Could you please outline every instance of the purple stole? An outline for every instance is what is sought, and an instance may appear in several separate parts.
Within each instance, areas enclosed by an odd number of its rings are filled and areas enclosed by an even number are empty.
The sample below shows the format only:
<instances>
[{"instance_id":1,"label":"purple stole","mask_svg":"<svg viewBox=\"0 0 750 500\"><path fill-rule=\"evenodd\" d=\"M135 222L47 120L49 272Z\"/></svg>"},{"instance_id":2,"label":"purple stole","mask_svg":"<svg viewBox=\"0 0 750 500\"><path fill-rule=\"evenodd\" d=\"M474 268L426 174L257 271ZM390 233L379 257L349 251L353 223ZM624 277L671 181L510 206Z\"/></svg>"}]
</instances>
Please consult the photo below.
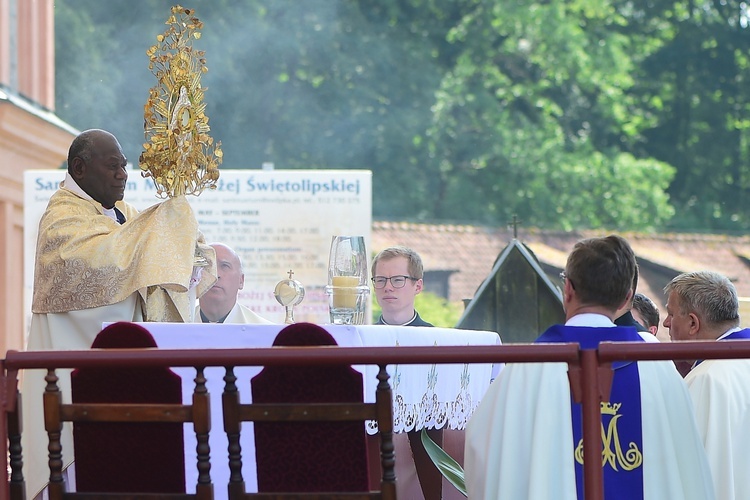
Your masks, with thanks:
<instances>
[{"instance_id":1,"label":"purple stole","mask_svg":"<svg viewBox=\"0 0 750 500\"><path fill-rule=\"evenodd\" d=\"M739 340L746 340L750 339L750 329L743 329L732 333L725 337L717 340L721 341L730 340L730 341ZM696 361L691 370L698 366L698 365L704 361L702 359Z\"/></svg>"},{"instance_id":2,"label":"purple stole","mask_svg":"<svg viewBox=\"0 0 750 500\"><path fill-rule=\"evenodd\" d=\"M727 336L721 339L721 341L728 340L739 340L750 339L750 329L743 329L738 331L734 332Z\"/></svg>"},{"instance_id":3,"label":"purple stole","mask_svg":"<svg viewBox=\"0 0 750 500\"><path fill-rule=\"evenodd\" d=\"M608 500L622 499L632 500L643 499L643 455L644 451L642 431L640 382L637 362L618 362L612 364L614 374L610 400L601 404L601 415L603 446L602 458L604 481L604 497ZM556 325L551 327L536 340L537 343L579 343L582 349L596 349L600 341L644 341L634 327L570 327L562 325ZM578 500L584 499L583 468L582 427L581 405L571 401L574 453L575 468Z\"/></svg>"}]
</instances>

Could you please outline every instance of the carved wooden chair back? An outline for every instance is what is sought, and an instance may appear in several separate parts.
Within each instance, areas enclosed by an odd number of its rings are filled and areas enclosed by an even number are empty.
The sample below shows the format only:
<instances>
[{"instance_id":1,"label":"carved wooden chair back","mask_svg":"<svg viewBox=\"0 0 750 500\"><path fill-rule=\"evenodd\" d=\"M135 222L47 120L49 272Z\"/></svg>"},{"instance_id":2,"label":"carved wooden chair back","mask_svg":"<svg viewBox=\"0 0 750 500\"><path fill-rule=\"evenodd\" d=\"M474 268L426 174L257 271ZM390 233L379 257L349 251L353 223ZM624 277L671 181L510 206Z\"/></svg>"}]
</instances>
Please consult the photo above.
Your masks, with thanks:
<instances>
[{"instance_id":1,"label":"carved wooden chair back","mask_svg":"<svg viewBox=\"0 0 750 500\"><path fill-rule=\"evenodd\" d=\"M392 434L392 404L385 366L381 367L375 403L364 403L362 374L348 366L267 366L251 380L252 404L241 404L234 374L231 368L227 368L223 398L224 425L229 441L230 499L251 498L310 498L311 493L320 498L345 498L354 499L395 498L395 479ZM298 323L284 328L274 341L274 346L335 346L336 342L324 328L308 323ZM242 421L253 421L259 493L246 493L241 471L242 453L239 439ZM369 421L378 421L379 427L382 474L379 491L370 491L369 483L365 423Z\"/></svg>"},{"instance_id":2,"label":"carved wooden chair back","mask_svg":"<svg viewBox=\"0 0 750 500\"><path fill-rule=\"evenodd\" d=\"M98 498L185 498L209 499L213 497L213 488L209 477L210 462L208 440L210 428L209 397L202 368L197 369L192 405L182 404L181 378L167 367L88 367L74 370L71 375L72 404L64 404L54 369L48 370L44 400L45 425L50 441L50 475L49 494L50 500L76 498L94 494ZM98 334L91 348L142 348L157 347L154 339L146 329L131 323L114 323ZM198 443L198 482L195 495L186 495L183 426L192 421ZM75 456L76 493L66 492L62 477L62 450L60 436L63 422L72 422Z\"/></svg>"}]
</instances>

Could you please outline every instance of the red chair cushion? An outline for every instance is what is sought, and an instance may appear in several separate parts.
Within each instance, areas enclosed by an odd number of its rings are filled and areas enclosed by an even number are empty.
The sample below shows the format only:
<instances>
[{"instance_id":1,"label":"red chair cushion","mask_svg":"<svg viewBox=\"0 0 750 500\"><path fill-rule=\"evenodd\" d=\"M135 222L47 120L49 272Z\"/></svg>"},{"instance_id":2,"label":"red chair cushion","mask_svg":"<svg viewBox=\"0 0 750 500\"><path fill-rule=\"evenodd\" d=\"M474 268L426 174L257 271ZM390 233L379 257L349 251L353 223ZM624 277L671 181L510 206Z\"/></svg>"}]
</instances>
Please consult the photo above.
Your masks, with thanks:
<instances>
[{"instance_id":1,"label":"red chair cushion","mask_svg":"<svg viewBox=\"0 0 750 500\"><path fill-rule=\"evenodd\" d=\"M74 423L74 438L76 483L78 492L167 493L185 493L183 423ZM107 368L86 368L74 370L71 377L73 403L163 403L182 404L181 378L169 369L145 367L135 368L111 367ZM120 322L108 326L97 335L91 348L140 348L157 347L150 333L138 325Z\"/></svg>"},{"instance_id":2,"label":"red chair cushion","mask_svg":"<svg viewBox=\"0 0 750 500\"><path fill-rule=\"evenodd\" d=\"M364 422L258 422L254 423L258 484L259 492L309 492L368 491L368 468ZM252 400L257 403L308 403L363 402L362 374L348 366L289 367L266 367L252 379ZM332 346L337 344L327 331L315 324L297 323L283 329L274 341L274 346Z\"/></svg>"}]
</instances>

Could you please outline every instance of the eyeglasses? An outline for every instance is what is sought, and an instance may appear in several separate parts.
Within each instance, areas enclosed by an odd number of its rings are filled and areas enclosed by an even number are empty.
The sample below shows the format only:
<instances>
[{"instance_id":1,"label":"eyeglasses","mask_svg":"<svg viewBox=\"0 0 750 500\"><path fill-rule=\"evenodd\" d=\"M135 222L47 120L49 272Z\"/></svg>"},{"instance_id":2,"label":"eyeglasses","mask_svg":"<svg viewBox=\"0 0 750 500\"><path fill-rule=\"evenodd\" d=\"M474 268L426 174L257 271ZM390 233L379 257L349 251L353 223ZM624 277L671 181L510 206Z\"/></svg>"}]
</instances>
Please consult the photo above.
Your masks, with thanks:
<instances>
[{"instance_id":1,"label":"eyeglasses","mask_svg":"<svg viewBox=\"0 0 750 500\"><path fill-rule=\"evenodd\" d=\"M371 279L375 288L377 289L381 289L385 287L387 282L390 280L391 284L394 288L404 288L407 279L415 281L418 281L419 278L415 278L410 276L399 275L397 276L386 277L378 276L374 277Z\"/></svg>"},{"instance_id":2,"label":"eyeglasses","mask_svg":"<svg viewBox=\"0 0 750 500\"><path fill-rule=\"evenodd\" d=\"M560 278L563 283L564 283L567 281L569 281L571 285L571 288L575 290L575 286L572 280L569 279L565 271L562 271L559 275Z\"/></svg>"}]
</instances>

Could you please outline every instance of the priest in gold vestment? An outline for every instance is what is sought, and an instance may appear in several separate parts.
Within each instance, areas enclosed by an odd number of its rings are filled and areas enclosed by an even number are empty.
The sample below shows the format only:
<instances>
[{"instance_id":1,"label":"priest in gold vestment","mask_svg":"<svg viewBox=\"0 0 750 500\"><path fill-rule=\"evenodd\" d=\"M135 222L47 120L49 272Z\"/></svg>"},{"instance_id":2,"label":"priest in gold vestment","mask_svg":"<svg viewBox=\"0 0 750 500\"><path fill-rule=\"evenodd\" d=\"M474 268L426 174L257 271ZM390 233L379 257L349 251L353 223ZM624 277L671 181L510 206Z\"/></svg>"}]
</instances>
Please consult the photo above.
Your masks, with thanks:
<instances>
[{"instance_id":1,"label":"priest in gold vestment","mask_svg":"<svg viewBox=\"0 0 750 500\"><path fill-rule=\"evenodd\" d=\"M36 253L31 327L26 350L71 350L88 349L105 322L128 321L155 321L192 322L196 299L213 285L216 275L213 249L204 243L194 213L184 196L172 197L141 212L123 201L127 178L126 159L116 138L104 130L87 130L76 137L71 145L68 157L68 170L63 184L52 196L40 222ZM47 439L42 420L43 371L37 370L26 375L22 381L24 475L27 482L27 493L33 498L48 481L47 456ZM68 426L63 433L63 458L66 466L73 460L72 435ZM60 376L60 385L65 401L70 401L69 376ZM196 247L203 253L208 265L194 268Z\"/></svg>"}]
</instances>

